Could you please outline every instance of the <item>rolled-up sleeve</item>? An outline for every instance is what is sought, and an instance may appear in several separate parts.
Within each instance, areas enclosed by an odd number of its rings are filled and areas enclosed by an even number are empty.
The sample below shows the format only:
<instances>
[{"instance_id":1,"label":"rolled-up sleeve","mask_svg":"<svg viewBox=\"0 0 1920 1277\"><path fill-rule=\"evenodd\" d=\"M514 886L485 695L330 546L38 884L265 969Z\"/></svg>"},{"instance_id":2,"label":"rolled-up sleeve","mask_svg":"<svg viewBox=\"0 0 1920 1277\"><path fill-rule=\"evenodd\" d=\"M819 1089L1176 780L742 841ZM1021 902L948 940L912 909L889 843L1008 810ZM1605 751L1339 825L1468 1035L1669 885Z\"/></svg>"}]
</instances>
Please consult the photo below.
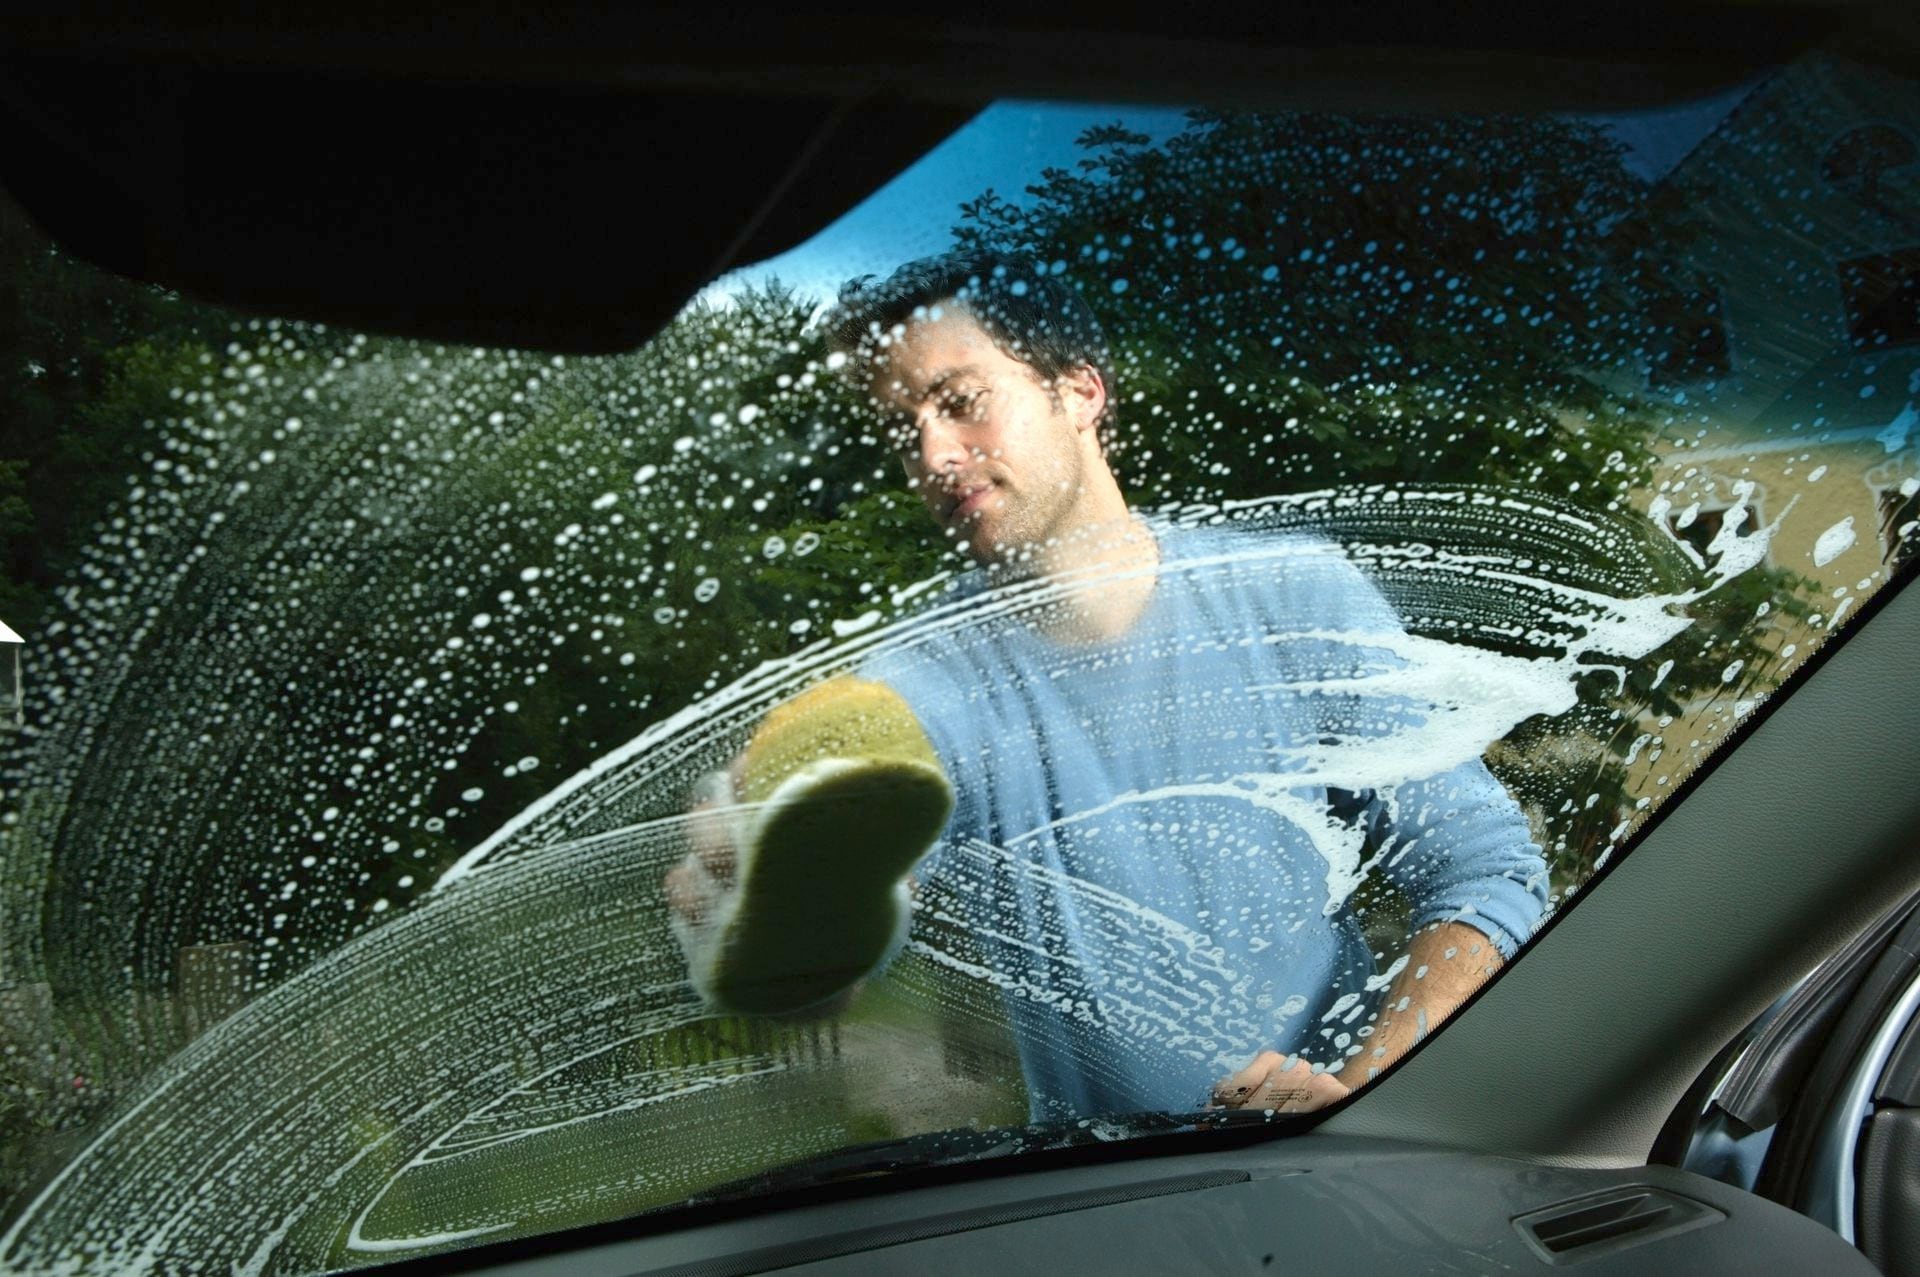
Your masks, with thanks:
<instances>
[{"instance_id":1,"label":"rolled-up sleeve","mask_svg":"<svg viewBox=\"0 0 1920 1277\"><path fill-rule=\"evenodd\" d=\"M1507 959L1512 957L1538 926L1548 904L1548 869L1520 806L1476 756L1438 775L1361 792L1362 812L1379 867L1410 899L1415 928L1448 921L1462 922L1484 933ZM1404 633L1399 615L1366 576L1331 548L1315 564L1316 597L1309 611L1347 632L1352 670L1394 668L1403 660L1388 651ZM1417 730L1443 708L1364 694L1324 694L1319 701L1324 739L1363 740L1377 731L1386 773L1401 770L1394 751L1405 748L1397 738L1411 722ZM1381 636L1375 648L1368 635Z\"/></svg>"},{"instance_id":2,"label":"rolled-up sleeve","mask_svg":"<svg viewBox=\"0 0 1920 1277\"><path fill-rule=\"evenodd\" d=\"M1519 806L1479 760L1475 760L1439 776L1397 786L1391 793L1371 797L1366 817L1376 843L1379 867L1410 898L1412 926L1419 928L1439 922L1461 922L1483 932L1507 960L1534 934L1548 903L1548 869Z\"/></svg>"}]
</instances>

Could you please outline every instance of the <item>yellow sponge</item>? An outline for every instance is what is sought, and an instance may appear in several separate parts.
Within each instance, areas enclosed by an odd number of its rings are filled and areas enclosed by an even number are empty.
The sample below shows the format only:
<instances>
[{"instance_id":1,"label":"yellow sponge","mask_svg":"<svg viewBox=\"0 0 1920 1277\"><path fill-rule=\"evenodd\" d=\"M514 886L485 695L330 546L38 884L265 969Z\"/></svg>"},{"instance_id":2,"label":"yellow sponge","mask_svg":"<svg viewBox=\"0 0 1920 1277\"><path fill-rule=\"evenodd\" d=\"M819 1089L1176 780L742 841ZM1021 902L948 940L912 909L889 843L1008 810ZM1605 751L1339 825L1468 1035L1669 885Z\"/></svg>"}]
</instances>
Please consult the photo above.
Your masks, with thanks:
<instances>
[{"instance_id":1,"label":"yellow sponge","mask_svg":"<svg viewBox=\"0 0 1920 1277\"><path fill-rule=\"evenodd\" d=\"M738 797L745 802L766 801L787 779L811 764L829 758L940 769L938 759L916 716L895 690L879 682L843 677L821 683L771 711L753 735L742 756Z\"/></svg>"},{"instance_id":2,"label":"yellow sponge","mask_svg":"<svg viewBox=\"0 0 1920 1277\"><path fill-rule=\"evenodd\" d=\"M908 873L938 837L952 811L954 792L924 731L904 699L884 684L843 677L817 686L771 712L753 735L739 764L735 878L705 926L681 929L694 986L716 1008L729 1013L784 1014L826 1001L874 971L904 943L909 917Z\"/></svg>"}]
</instances>

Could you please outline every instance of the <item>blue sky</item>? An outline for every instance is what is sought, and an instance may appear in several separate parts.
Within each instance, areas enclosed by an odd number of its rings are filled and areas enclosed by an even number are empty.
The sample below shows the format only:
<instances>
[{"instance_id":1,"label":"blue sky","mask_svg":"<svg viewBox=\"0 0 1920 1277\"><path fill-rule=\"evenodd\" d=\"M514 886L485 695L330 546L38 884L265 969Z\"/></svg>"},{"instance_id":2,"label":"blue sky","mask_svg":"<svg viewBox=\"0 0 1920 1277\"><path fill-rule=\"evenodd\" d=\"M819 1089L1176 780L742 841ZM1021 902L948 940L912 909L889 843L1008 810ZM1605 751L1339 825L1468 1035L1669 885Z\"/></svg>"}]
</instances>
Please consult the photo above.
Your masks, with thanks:
<instances>
[{"instance_id":1,"label":"blue sky","mask_svg":"<svg viewBox=\"0 0 1920 1277\"><path fill-rule=\"evenodd\" d=\"M887 273L900 263L949 248L959 204L990 188L1005 198L1026 202L1025 188L1040 181L1044 168L1071 166L1085 154L1074 142L1088 127L1119 122L1158 141L1178 133L1185 124L1184 109L1021 102L995 103L859 205L799 248L723 277L712 289L722 295L771 277L825 298L846 278L863 273Z\"/></svg>"},{"instance_id":2,"label":"blue sky","mask_svg":"<svg viewBox=\"0 0 1920 1277\"><path fill-rule=\"evenodd\" d=\"M1089 126L1119 122L1158 141L1179 132L1186 122L1181 108L1016 102L995 103L812 240L782 255L735 271L712 285L706 295L716 300L772 277L824 299L847 277L865 273L886 273L902 262L948 248L959 204L990 188L1009 200L1026 201L1025 187L1038 182L1043 168L1070 166L1084 154L1074 141ZM1628 167L1651 181L1665 174L1730 112L1750 86L1655 111L1592 117L1628 146Z\"/></svg>"}]
</instances>

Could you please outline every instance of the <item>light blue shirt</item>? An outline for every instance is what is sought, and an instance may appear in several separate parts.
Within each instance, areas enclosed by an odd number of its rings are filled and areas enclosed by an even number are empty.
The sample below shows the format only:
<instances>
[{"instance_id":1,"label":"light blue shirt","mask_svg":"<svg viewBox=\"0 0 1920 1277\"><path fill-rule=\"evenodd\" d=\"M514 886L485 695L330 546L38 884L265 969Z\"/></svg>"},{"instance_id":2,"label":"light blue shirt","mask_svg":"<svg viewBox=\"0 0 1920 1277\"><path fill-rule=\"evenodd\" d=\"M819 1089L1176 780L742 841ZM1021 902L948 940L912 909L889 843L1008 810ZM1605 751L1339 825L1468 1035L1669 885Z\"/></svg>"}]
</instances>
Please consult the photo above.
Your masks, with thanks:
<instances>
[{"instance_id":1,"label":"light blue shirt","mask_svg":"<svg viewBox=\"0 0 1920 1277\"><path fill-rule=\"evenodd\" d=\"M941 842L920 867L920 905L951 922L937 957L1002 987L1036 1120L1203 1108L1213 1083L1269 1047L1330 1064L1358 1044L1378 994L1374 960L1346 903L1355 867L1339 862L1340 828L1364 831L1372 862L1410 897L1414 925L1456 919L1477 928L1510 957L1544 912L1547 872L1521 811L1476 757L1438 776L1353 792L1287 780L1317 744L1380 735L1431 710L1352 689L1355 679L1405 664L1365 636L1402 637L1400 622L1378 591L1332 545L1304 537L1158 528L1162 564L1146 609L1123 637L1084 645L1053 641L1014 614L966 622L966 601L998 609L987 572L966 573L940 602L960 605L961 623L930 624L921 640L878 657L861 672L895 687L915 710L957 790L956 810Z\"/></svg>"}]
</instances>

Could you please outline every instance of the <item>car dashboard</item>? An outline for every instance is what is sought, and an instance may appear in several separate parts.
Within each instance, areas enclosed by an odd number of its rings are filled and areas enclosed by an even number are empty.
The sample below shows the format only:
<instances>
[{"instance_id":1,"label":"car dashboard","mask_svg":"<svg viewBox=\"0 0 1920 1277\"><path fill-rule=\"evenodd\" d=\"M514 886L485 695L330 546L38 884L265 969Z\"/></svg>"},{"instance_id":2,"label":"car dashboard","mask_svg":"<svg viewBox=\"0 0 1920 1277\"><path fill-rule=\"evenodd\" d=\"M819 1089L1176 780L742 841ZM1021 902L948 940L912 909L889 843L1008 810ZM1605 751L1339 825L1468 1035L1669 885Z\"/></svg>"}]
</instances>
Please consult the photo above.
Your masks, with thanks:
<instances>
[{"instance_id":1,"label":"car dashboard","mask_svg":"<svg viewBox=\"0 0 1920 1277\"><path fill-rule=\"evenodd\" d=\"M1543 1274L1574 1265L1584 1274L1807 1272L1871 1274L1874 1266L1832 1232L1784 1207L1709 1179L1667 1167L1578 1168L1358 1137L1310 1134L1225 1152L1153 1158L1002 1176L733 1217L647 1236L611 1237L546 1255L542 1243L512 1243L392 1267L394 1274L452 1271L535 1277L617 1273L707 1277L768 1272L847 1274L1037 1272L1067 1264L1080 1271L1236 1274L1341 1268L1359 1272Z\"/></svg>"}]
</instances>

